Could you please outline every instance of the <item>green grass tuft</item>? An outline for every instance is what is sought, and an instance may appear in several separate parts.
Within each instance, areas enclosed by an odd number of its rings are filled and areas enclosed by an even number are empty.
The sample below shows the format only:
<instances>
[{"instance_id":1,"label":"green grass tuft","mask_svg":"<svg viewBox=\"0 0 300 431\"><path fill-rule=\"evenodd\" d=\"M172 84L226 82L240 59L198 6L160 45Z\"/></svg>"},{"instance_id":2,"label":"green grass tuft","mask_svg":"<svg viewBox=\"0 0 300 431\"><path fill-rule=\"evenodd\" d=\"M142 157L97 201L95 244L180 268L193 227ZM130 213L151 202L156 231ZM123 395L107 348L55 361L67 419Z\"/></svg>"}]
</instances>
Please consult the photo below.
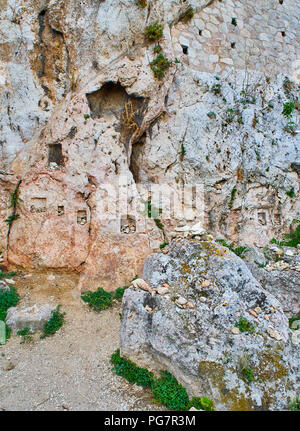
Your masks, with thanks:
<instances>
[{"instance_id":1,"label":"green grass tuft","mask_svg":"<svg viewBox=\"0 0 300 431\"><path fill-rule=\"evenodd\" d=\"M110 292L105 291L104 289L100 287L97 291L93 292L89 291L85 292L81 295L81 299L85 302L95 310L97 311L104 310L112 306L112 293Z\"/></svg>"},{"instance_id":2,"label":"green grass tuft","mask_svg":"<svg viewBox=\"0 0 300 431\"><path fill-rule=\"evenodd\" d=\"M147 369L138 367L134 363L127 359L120 356L120 351L118 348L111 356L111 362L117 375L121 376L131 383L135 383L139 386L147 387L151 387L153 380L153 373L149 372Z\"/></svg>"},{"instance_id":3,"label":"green grass tuft","mask_svg":"<svg viewBox=\"0 0 300 431\"><path fill-rule=\"evenodd\" d=\"M52 311L50 319L44 325L43 332L40 337L42 339L48 336L55 334L62 326L64 322L64 317L66 313L61 313L60 310L61 305L58 305L56 309L57 310Z\"/></svg>"}]
</instances>

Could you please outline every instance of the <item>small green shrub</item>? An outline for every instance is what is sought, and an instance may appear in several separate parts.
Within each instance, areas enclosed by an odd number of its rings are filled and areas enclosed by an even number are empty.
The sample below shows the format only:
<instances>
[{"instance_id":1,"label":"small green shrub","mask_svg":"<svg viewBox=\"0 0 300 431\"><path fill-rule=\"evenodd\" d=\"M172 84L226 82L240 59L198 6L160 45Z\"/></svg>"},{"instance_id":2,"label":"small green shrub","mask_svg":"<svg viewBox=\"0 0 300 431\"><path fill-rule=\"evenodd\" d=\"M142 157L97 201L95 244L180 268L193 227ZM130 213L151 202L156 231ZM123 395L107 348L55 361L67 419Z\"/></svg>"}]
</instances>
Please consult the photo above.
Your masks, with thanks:
<instances>
[{"instance_id":1,"label":"small green shrub","mask_svg":"<svg viewBox=\"0 0 300 431\"><path fill-rule=\"evenodd\" d=\"M22 344L26 342L28 342L32 341L32 336L33 332L31 331L29 327L27 327L22 330L18 331L17 334L18 335L23 337L23 341L20 343Z\"/></svg>"},{"instance_id":2,"label":"small green shrub","mask_svg":"<svg viewBox=\"0 0 300 431\"><path fill-rule=\"evenodd\" d=\"M10 272L5 273L0 270L0 280L5 278L8 279L14 277L17 273L12 271Z\"/></svg>"},{"instance_id":3,"label":"small green shrub","mask_svg":"<svg viewBox=\"0 0 300 431\"><path fill-rule=\"evenodd\" d=\"M147 387L151 387L153 380L153 373L149 372L147 369L138 367L132 362L120 356L120 351L118 348L111 356L110 362L111 362L117 375L121 376L131 383L134 383L140 386Z\"/></svg>"},{"instance_id":4,"label":"small green shrub","mask_svg":"<svg viewBox=\"0 0 300 431\"><path fill-rule=\"evenodd\" d=\"M232 18L231 24L235 26L237 26L237 19L236 18Z\"/></svg>"},{"instance_id":5,"label":"small green shrub","mask_svg":"<svg viewBox=\"0 0 300 431\"><path fill-rule=\"evenodd\" d=\"M189 405L189 409L192 407L196 408L198 410L212 411L216 410L214 408L213 401L207 397L194 397L190 400Z\"/></svg>"},{"instance_id":6,"label":"small green shrub","mask_svg":"<svg viewBox=\"0 0 300 431\"><path fill-rule=\"evenodd\" d=\"M167 371L162 371L159 379L155 378L152 387L152 391L154 398L154 400L159 402L167 407L172 410L187 410L189 405L189 399L186 390L183 386L179 384L177 380L172 374Z\"/></svg>"},{"instance_id":7,"label":"small green shrub","mask_svg":"<svg viewBox=\"0 0 300 431\"><path fill-rule=\"evenodd\" d=\"M289 406L288 407L290 411L300 411L300 397L297 396L295 399L289 402Z\"/></svg>"},{"instance_id":8,"label":"small green shrub","mask_svg":"<svg viewBox=\"0 0 300 431\"><path fill-rule=\"evenodd\" d=\"M290 189L292 190L286 191L286 195L287 195L292 198L294 198L296 195L294 189L295 188Z\"/></svg>"},{"instance_id":9,"label":"small green shrub","mask_svg":"<svg viewBox=\"0 0 300 431\"><path fill-rule=\"evenodd\" d=\"M90 117L90 115L88 114L84 114L84 119L89 119Z\"/></svg>"},{"instance_id":10,"label":"small green shrub","mask_svg":"<svg viewBox=\"0 0 300 431\"><path fill-rule=\"evenodd\" d=\"M165 243L160 244L160 249L164 249L168 244L169 246L169 243L165 241L163 242Z\"/></svg>"},{"instance_id":11,"label":"small green shrub","mask_svg":"<svg viewBox=\"0 0 300 431\"><path fill-rule=\"evenodd\" d=\"M60 329L64 322L64 317L66 313L61 313L60 310L60 305L58 305L56 309L57 310L52 311L50 319L44 325L43 332L40 337L42 339L46 337L54 334Z\"/></svg>"},{"instance_id":12,"label":"small green shrub","mask_svg":"<svg viewBox=\"0 0 300 431\"><path fill-rule=\"evenodd\" d=\"M158 54L162 51L162 47L158 44L159 45L156 45L153 49L154 52Z\"/></svg>"},{"instance_id":13,"label":"small green shrub","mask_svg":"<svg viewBox=\"0 0 300 431\"><path fill-rule=\"evenodd\" d=\"M135 3L135 4L141 8L145 8L147 5L147 0L136 0Z\"/></svg>"},{"instance_id":14,"label":"small green shrub","mask_svg":"<svg viewBox=\"0 0 300 431\"><path fill-rule=\"evenodd\" d=\"M7 310L11 307L12 307L16 306L19 301L19 295L18 295L14 286L10 286L10 290L6 291L4 290L0 290L0 320L1 320L5 321Z\"/></svg>"},{"instance_id":15,"label":"small green shrub","mask_svg":"<svg viewBox=\"0 0 300 431\"><path fill-rule=\"evenodd\" d=\"M221 84L215 84L211 87L210 91L214 93L214 95L220 95L221 93Z\"/></svg>"},{"instance_id":16,"label":"small green shrub","mask_svg":"<svg viewBox=\"0 0 300 431\"><path fill-rule=\"evenodd\" d=\"M156 21L157 22L155 22L147 27L145 31L145 37L151 41L158 40L163 36L163 26Z\"/></svg>"},{"instance_id":17,"label":"small green shrub","mask_svg":"<svg viewBox=\"0 0 300 431\"><path fill-rule=\"evenodd\" d=\"M253 380L253 370L251 368L247 367L241 370L242 374L246 379L249 383L250 382Z\"/></svg>"},{"instance_id":18,"label":"small green shrub","mask_svg":"<svg viewBox=\"0 0 300 431\"><path fill-rule=\"evenodd\" d=\"M192 19L194 15L194 11L191 5L180 15L179 20L185 23L186 23Z\"/></svg>"},{"instance_id":19,"label":"small green shrub","mask_svg":"<svg viewBox=\"0 0 300 431\"><path fill-rule=\"evenodd\" d=\"M166 70L172 65L172 62L167 59L163 54L159 54L150 64L152 70L156 79L161 80L164 78Z\"/></svg>"},{"instance_id":20,"label":"small green shrub","mask_svg":"<svg viewBox=\"0 0 300 431\"><path fill-rule=\"evenodd\" d=\"M297 324L297 328L292 328L293 323L296 321L300 320L300 311L298 314L290 318L289 319L289 328L292 329L300 329L300 323Z\"/></svg>"},{"instance_id":21,"label":"small green shrub","mask_svg":"<svg viewBox=\"0 0 300 431\"><path fill-rule=\"evenodd\" d=\"M288 102L283 105L283 109L282 113L286 119L287 117L288 121L292 117L295 107L295 103L293 102Z\"/></svg>"},{"instance_id":22,"label":"small green shrub","mask_svg":"<svg viewBox=\"0 0 300 431\"><path fill-rule=\"evenodd\" d=\"M251 333L251 334L255 332L255 328L256 329L254 324L248 321L245 317L241 317L238 322L235 323L235 327L237 327L239 328L241 332L247 332Z\"/></svg>"},{"instance_id":23,"label":"small green shrub","mask_svg":"<svg viewBox=\"0 0 300 431\"><path fill-rule=\"evenodd\" d=\"M115 290L114 294L114 298L117 299L121 299L123 297L125 290L130 286L123 286L125 287L120 287Z\"/></svg>"},{"instance_id":24,"label":"small green shrub","mask_svg":"<svg viewBox=\"0 0 300 431\"><path fill-rule=\"evenodd\" d=\"M241 257L243 253L247 248L248 247L242 246L240 246L235 248L233 244L229 244L223 239L216 239L216 243L217 242L223 246L227 248L238 256Z\"/></svg>"},{"instance_id":25,"label":"small green shrub","mask_svg":"<svg viewBox=\"0 0 300 431\"><path fill-rule=\"evenodd\" d=\"M95 310L98 311L106 309L112 306L112 293L110 292L106 292L103 288L99 287L97 291L93 292L89 291L85 292L81 295L81 299L85 302Z\"/></svg>"}]
</instances>

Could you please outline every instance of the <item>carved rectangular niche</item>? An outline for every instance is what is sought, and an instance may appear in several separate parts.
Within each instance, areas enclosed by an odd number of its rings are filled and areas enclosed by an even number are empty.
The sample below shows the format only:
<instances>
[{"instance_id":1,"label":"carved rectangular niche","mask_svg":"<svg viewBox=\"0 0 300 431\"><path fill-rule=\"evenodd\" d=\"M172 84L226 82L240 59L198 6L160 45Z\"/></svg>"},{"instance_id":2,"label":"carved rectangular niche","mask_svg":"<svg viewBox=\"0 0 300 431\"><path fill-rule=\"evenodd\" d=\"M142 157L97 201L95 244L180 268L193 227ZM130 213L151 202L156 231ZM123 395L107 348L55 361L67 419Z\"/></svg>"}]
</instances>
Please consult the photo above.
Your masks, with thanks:
<instances>
[{"instance_id":1,"label":"carved rectangular niche","mask_svg":"<svg viewBox=\"0 0 300 431\"><path fill-rule=\"evenodd\" d=\"M81 225L85 225L87 222L87 211L85 210L81 210L77 211L77 223Z\"/></svg>"},{"instance_id":2,"label":"carved rectangular niche","mask_svg":"<svg viewBox=\"0 0 300 431\"><path fill-rule=\"evenodd\" d=\"M46 202L47 204L46 198L32 198L31 201L30 210L32 213L36 213L45 212L46 210Z\"/></svg>"},{"instance_id":3,"label":"carved rectangular niche","mask_svg":"<svg viewBox=\"0 0 300 431\"><path fill-rule=\"evenodd\" d=\"M60 144L51 144L50 146L49 144L48 161L49 167L52 169L57 169L61 166L63 165L62 145Z\"/></svg>"},{"instance_id":4,"label":"carved rectangular niche","mask_svg":"<svg viewBox=\"0 0 300 431\"><path fill-rule=\"evenodd\" d=\"M266 212L262 211L260 211L257 213L258 221L261 225L266 225L267 223L267 217Z\"/></svg>"},{"instance_id":5,"label":"carved rectangular niche","mask_svg":"<svg viewBox=\"0 0 300 431\"><path fill-rule=\"evenodd\" d=\"M135 233L136 231L136 222L135 217L131 216L123 215L125 216L121 216L121 224L120 229L121 233L126 234Z\"/></svg>"}]
</instances>

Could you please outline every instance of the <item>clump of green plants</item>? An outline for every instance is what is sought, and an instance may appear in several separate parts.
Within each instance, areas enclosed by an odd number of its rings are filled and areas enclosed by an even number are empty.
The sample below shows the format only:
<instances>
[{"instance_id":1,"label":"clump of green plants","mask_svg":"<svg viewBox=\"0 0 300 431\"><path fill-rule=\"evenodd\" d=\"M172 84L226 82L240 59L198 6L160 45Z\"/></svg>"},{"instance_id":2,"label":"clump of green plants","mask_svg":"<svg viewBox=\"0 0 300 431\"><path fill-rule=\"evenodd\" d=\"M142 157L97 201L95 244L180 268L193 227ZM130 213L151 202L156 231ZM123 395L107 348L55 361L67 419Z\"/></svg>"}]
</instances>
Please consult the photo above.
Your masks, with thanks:
<instances>
[{"instance_id":1,"label":"clump of green plants","mask_svg":"<svg viewBox=\"0 0 300 431\"><path fill-rule=\"evenodd\" d=\"M235 247L234 244L229 244L223 239L216 239L216 243L217 242L223 246L227 248L238 256L241 257L243 253L247 248L248 247L242 246Z\"/></svg>"},{"instance_id":2,"label":"clump of green plants","mask_svg":"<svg viewBox=\"0 0 300 431\"><path fill-rule=\"evenodd\" d=\"M292 198L294 198L296 195L294 189L295 188L290 189L292 190L286 191L286 195L287 195Z\"/></svg>"},{"instance_id":3,"label":"clump of green plants","mask_svg":"<svg viewBox=\"0 0 300 431\"><path fill-rule=\"evenodd\" d=\"M156 79L161 80L164 78L166 70L172 65L172 62L167 59L163 54L158 54L158 55L150 64L152 70Z\"/></svg>"},{"instance_id":4,"label":"clump of green plants","mask_svg":"<svg viewBox=\"0 0 300 431\"><path fill-rule=\"evenodd\" d=\"M213 402L208 397L195 397L189 400L186 390L177 380L172 374L165 370L161 371L159 378L156 378L153 373L144 368L141 368L131 361L125 358L120 356L120 351L118 348L111 356L110 361L116 374L125 378L128 382L136 384L147 388L151 388L154 399L154 402L158 402L173 410L187 410L193 406L198 409L210 411L214 411Z\"/></svg>"},{"instance_id":5,"label":"clump of green plants","mask_svg":"<svg viewBox=\"0 0 300 431\"><path fill-rule=\"evenodd\" d=\"M214 84L211 88L210 91L214 93L214 95L220 95L221 93L221 84L217 83L218 84Z\"/></svg>"},{"instance_id":6,"label":"clump of green plants","mask_svg":"<svg viewBox=\"0 0 300 431\"><path fill-rule=\"evenodd\" d=\"M237 19L234 17L233 16L231 23L232 25L237 26Z\"/></svg>"},{"instance_id":7,"label":"clump of green plants","mask_svg":"<svg viewBox=\"0 0 300 431\"><path fill-rule=\"evenodd\" d=\"M123 296L125 291L129 286L122 286L124 287L119 287L115 290L114 294L114 298L120 300L118 299L122 299Z\"/></svg>"},{"instance_id":8,"label":"clump of green plants","mask_svg":"<svg viewBox=\"0 0 300 431\"><path fill-rule=\"evenodd\" d=\"M32 335L33 333L29 327L27 327L22 330L18 331L17 334L18 335L23 337L23 341L20 343L22 344L27 342L31 342L33 338Z\"/></svg>"},{"instance_id":9,"label":"clump of green plants","mask_svg":"<svg viewBox=\"0 0 300 431\"><path fill-rule=\"evenodd\" d=\"M297 132L296 134L296 123L292 121L290 121L285 125L286 126L282 129L286 132L292 135L292 136L296 136Z\"/></svg>"},{"instance_id":10,"label":"clump of green plants","mask_svg":"<svg viewBox=\"0 0 300 431\"><path fill-rule=\"evenodd\" d=\"M8 279L14 277L17 273L12 271L10 272L5 273L0 270L0 280L5 278Z\"/></svg>"},{"instance_id":11,"label":"clump of green plants","mask_svg":"<svg viewBox=\"0 0 300 431\"><path fill-rule=\"evenodd\" d=\"M147 5L147 0L136 0L135 3L135 4L141 8L145 8Z\"/></svg>"},{"instance_id":12,"label":"clump of green plants","mask_svg":"<svg viewBox=\"0 0 300 431\"><path fill-rule=\"evenodd\" d=\"M51 312L51 316L49 320L44 325L43 331L40 337L42 339L48 336L53 335L61 328L64 322L64 318L66 314L65 312L61 313L60 310L61 305L58 305L56 309Z\"/></svg>"},{"instance_id":13,"label":"clump of green plants","mask_svg":"<svg viewBox=\"0 0 300 431\"><path fill-rule=\"evenodd\" d=\"M249 320L244 317L241 317L238 322L236 322L234 326L240 329L241 332L247 332L253 334L255 331L255 325L251 322L247 321Z\"/></svg>"},{"instance_id":14,"label":"clump of green plants","mask_svg":"<svg viewBox=\"0 0 300 431\"><path fill-rule=\"evenodd\" d=\"M155 53L159 54L162 50L162 47L158 44L156 45L155 45L153 49L154 53Z\"/></svg>"},{"instance_id":15,"label":"clump of green plants","mask_svg":"<svg viewBox=\"0 0 300 431\"><path fill-rule=\"evenodd\" d=\"M285 241L279 241L274 238L271 239L270 243L275 244L281 246L297 247L300 243L300 221L298 220L293 220L293 224L298 224L295 230L295 231L285 235L284 240Z\"/></svg>"},{"instance_id":16,"label":"clump of green plants","mask_svg":"<svg viewBox=\"0 0 300 431\"><path fill-rule=\"evenodd\" d=\"M165 241L161 244L160 245L160 249L164 249L168 244L169 246L169 243Z\"/></svg>"},{"instance_id":17,"label":"clump of green plants","mask_svg":"<svg viewBox=\"0 0 300 431\"><path fill-rule=\"evenodd\" d=\"M252 381L254 377L253 374L253 370L251 368L247 367L246 367L241 370L242 375L245 377L248 382L251 382Z\"/></svg>"},{"instance_id":18,"label":"clump of green plants","mask_svg":"<svg viewBox=\"0 0 300 431\"><path fill-rule=\"evenodd\" d=\"M10 286L10 290L0 290L0 320L1 320L5 321L6 317L7 311L10 307L12 307L16 306L19 301L19 296L14 286Z\"/></svg>"},{"instance_id":19,"label":"clump of green plants","mask_svg":"<svg viewBox=\"0 0 300 431\"><path fill-rule=\"evenodd\" d=\"M295 399L290 401L288 407L290 411L300 411L300 397L296 396Z\"/></svg>"},{"instance_id":20,"label":"clump of green plants","mask_svg":"<svg viewBox=\"0 0 300 431\"><path fill-rule=\"evenodd\" d=\"M110 292L105 291L103 288L99 287L96 292L89 291L85 292L81 295L81 299L85 302L95 310L97 311L104 310L112 306L112 293Z\"/></svg>"},{"instance_id":21,"label":"clump of green plants","mask_svg":"<svg viewBox=\"0 0 300 431\"><path fill-rule=\"evenodd\" d=\"M84 114L84 119L89 119L90 117L90 115L88 114Z\"/></svg>"},{"instance_id":22,"label":"clump of green plants","mask_svg":"<svg viewBox=\"0 0 300 431\"><path fill-rule=\"evenodd\" d=\"M155 378L152 387L152 393L156 402L159 402L172 410L187 410L189 405L189 399L186 390L183 386L179 384L176 378L169 372L164 370L165 371L161 371L161 378Z\"/></svg>"},{"instance_id":23,"label":"clump of green plants","mask_svg":"<svg viewBox=\"0 0 300 431\"><path fill-rule=\"evenodd\" d=\"M189 409L192 407L196 408L197 410L214 411L214 406L213 402L210 398L206 397L194 397L190 400L189 405Z\"/></svg>"},{"instance_id":24,"label":"clump of green plants","mask_svg":"<svg viewBox=\"0 0 300 431\"><path fill-rule=\"evenodd\" d=\"M290 318L289 319L289 328L295 330L300 329L300 311L298 314ZM293 324L293 323L299 321L296 326L295 328Z\"/></svg>"},{"instance_id":25,"label":"clump of green plants","mask_svg":"<svg viewBox=\"0 0 300 431\"><path fill-rule=\"evenodd\" d=\"M151 387L152 383L153 383L154 379L153 373L149 372L147 369L138 367L138 366L129 360L125 358L120 356L120 351L118 348L111 356L110 362L113 364L113 368L117 375L121 376L131 383L134 383L140 386L147 387Z\"/></svg>"},{"instance_id":26,"label":"clump of green plants","mask_svg":"<svg viewBox=\"0 0 300 431\"><path fill-rule=\"evenodd\" d=\"M180 15L179 20L185 23L186 23L191 20L194 16L194 11L192 6L190 6Z\"/></svg>"},{"instance_id":27,"label":"clump of green plants","mask_svg":"<svg viewBox=\"0 0 300 431\"><path fill-rule=\"evenodd\" d=\"M145 34L146 38L150 40L151 41L160 40L163 35L163 26L156 21L152 24L150 24L147 28L146 26Z\"/></svg>"},{"instance_id":28,"label":"clump of green plants","mask_svg":"<svg viewBox=\"0 0 300 431\"><path fill-rule=\"evenodd\" d=\"M291 102L288 102L283 105L283 109L282 114L289 120L291 119L295 108L295 103L290 101Z\"/></svg>"}]
</instances>

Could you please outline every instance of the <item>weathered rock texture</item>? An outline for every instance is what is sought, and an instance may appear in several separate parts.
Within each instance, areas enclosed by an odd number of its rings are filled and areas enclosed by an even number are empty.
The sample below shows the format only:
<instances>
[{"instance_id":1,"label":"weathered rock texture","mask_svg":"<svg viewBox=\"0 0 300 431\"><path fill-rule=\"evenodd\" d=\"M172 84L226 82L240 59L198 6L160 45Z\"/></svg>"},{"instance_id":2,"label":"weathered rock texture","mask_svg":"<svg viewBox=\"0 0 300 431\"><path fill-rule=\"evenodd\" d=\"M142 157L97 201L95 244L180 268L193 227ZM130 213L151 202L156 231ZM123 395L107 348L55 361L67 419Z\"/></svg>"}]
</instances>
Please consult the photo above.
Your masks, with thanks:
<instances>
[{"instance_id":1,"label":"weathered rock texture","mask_svg":"<svg viewBox=\"0 0 300 431\"><path fill-rule=\"evenodd\" d=\"M297 100L299 88L299 4L292 0L250 2L246 0L221 2L212 0L190 1L195 13L188 23L179 20L189 4L183 0L151 0L143 10L132 0L79 1L75 0L2 0L0 14L1 37L0 90L0 245L2 256L12 264L39 269L47 267L82 272L81 289L100 286L114 288L113 284L124 284L142 269L143 259L167 239L177 220L170 220L162 213L165 233L142 214L135 219L136 229L128 235L121 227L123 216L132 213L141 200L137 184L164 183L172 185L205 184L205 228L236 241L262 245L271 238L289 230L290 222L299 215L299 126L293 126L292 134L284 130L287 121L282 115L283 103ZM153 46L144 36L145 27L158 20L165 29L160 44L165 56L173 62L162 81L156 81L149 64L155 57ZM122 202L116 200L117 212L106 206L106 184L117 185L122 175L130 187L127 212ZM18 187L21 199L14 209L8 208L11 194ZM20 216L8 227L5 220L13 211ZM296 109L292 119L297 124L299 114ZM286 195L293 189L294 197Z\"/></svg>"},{"instance_id":2,"label":"weathered rock texture","mask_svg":"<svg viewBox=\"0 0 300 431\"><path fill-rule=\"evenodd\" d=\"M300 340L294 336L294 331L289 329L288 320L283 311L283 305L254 278L244 262L227 249L213 242L181 239L171 241L168 254L157 253L148 256L145 262L143 277L150 285L152 292L133 288L125 290L123 301L121 335L121 353L139 364L155 371L167 369L173 373L182 384L186 386L190 395L199 396L208 396L213 399L218 409L233 410L286 409L289 398L293 399L299 390L299 376ZM243 316L256 327L253 333L239 331L235 325ZM154 291L163 284L167 284L170 291L162 296ZM243 375L243 369L253 369L253 381L249 382Z\"/></svg>"},{"instance_id":3,"label":"weathered rock texture","mask_svg":"<svg viewBox=\"0 0 300 431\"><path fill-rule=\"evenodd\" d=\"M29 307L24 307L20 306L14 307L9 308L7 313L6 322L9 326L15 333L28 327L31 331L42 330L45 323L49 321L52 313L55 309L54 305L46 304L41 305L36 305Z\"/></svg>"}]
</instances>

